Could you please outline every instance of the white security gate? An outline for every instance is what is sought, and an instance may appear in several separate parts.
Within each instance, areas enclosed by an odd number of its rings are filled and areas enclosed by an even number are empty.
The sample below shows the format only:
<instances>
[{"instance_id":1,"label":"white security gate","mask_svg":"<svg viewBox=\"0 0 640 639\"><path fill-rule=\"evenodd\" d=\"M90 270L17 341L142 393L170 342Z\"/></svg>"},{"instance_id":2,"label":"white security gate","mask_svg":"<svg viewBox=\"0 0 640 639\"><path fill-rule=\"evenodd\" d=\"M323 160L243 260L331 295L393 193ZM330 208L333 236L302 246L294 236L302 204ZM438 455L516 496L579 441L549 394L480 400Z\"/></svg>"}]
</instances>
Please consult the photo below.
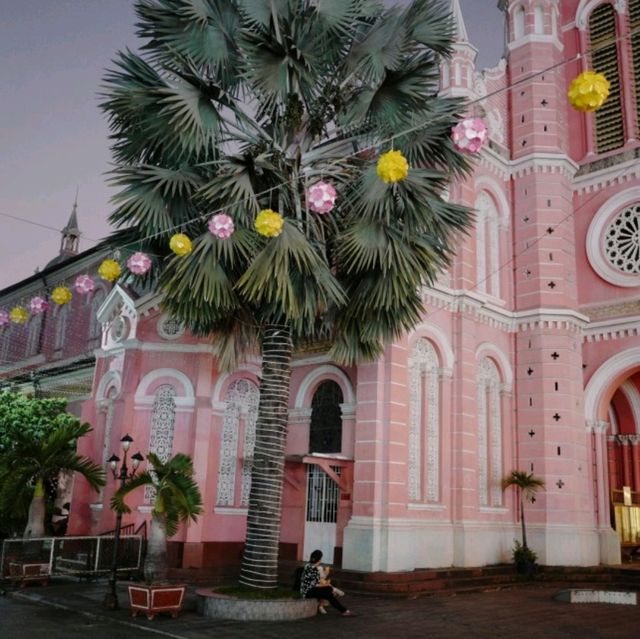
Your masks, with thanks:
<instances>
[{"instance_id":1,"label":"white security gate","mask_svg":"<svg viewBox=\"0 0 640 639\"><path fill-rule=\"evenodd\" d=\"M326 564L332 564L334 559L334 551L336 539L336 525L339 500L339 488L333 480L316 464L309 464L307 472L307 499L304 544L304 558L306 562L311 553L318 548L323 554L322 562ZM338 477L341 472L341 467L331 467Z\"/></svg>"}]
</instances>

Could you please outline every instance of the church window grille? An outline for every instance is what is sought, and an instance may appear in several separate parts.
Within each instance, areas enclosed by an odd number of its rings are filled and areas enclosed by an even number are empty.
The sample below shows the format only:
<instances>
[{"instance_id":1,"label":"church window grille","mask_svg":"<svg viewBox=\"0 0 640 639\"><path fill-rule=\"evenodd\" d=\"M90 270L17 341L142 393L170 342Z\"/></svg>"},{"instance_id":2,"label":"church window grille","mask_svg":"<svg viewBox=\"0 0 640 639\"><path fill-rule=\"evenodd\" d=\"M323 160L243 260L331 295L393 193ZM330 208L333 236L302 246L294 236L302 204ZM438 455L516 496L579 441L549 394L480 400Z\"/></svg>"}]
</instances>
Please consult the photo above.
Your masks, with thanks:
<instances>
[{"instance_id":1,"label":"church window grille","mask_svg":"<svg viewBox=\"0 0 640 639\"><path fill-rule=\"evenodd\" d=\"M427 339L419 339L414 346L409 363L410 393L409 465L408 472L409 477L408 488L410 501L416 502L421 501L436 502L440 501L440 376L438 356L432 344Z\"/></svg>"},{"instance_id":2,"label":"church window grille","mask_svg":"<svg viewBox=\"0 0 640 639\"><path fill-rule=\"evenodd\" d=\"M614 7L610 4L606 3L595 8L589 17L589 31L592 65L594 70L605 75L610 83L610 94L603 106L595 114L595 132L597 152L605 152L624 146L624 126L622 112L620 71L616 35L616 20Z\"/></svg>"},{"instance_id":3,"label":"church window grille","mask_svg":"<svg viewBox=\"0 0 640 639\"><path fill-rule=\"evenodd\" d=\"M56 320L54 340L54 350L59 350L63 348L65 341L69 309L68 305L66 305L58 309Z\"/></svg>"},{"instance_id":4,"label":"church window grille","mask_svg":"<svg viewBox=\"0 0 640 639\"><path fill-rule=\"evenodd\" d=\"M176 407L175 401L176 389L172 384L164 384L157 387L151 417L151 428L149 446L149 451L155 454L161 462L165 463L170 459L173 447ZM154 497L154 489L148 485L145 489L145 502L150 503Z\"/></svg>"},{"instance_id":5,"label":"church window grille","mask_svg":"<svg viewBox=\"0 0 640 639\"><path fill-rule=\"evenodd\" d=\"M633 68L633 79L635 91L636 107L638 125L640 128L640 0L629 0L629 27L631 35L630 37Z\"/></svg>"},{"instance_id":6,"label":"church window grille","mask_svg":"<svg viewBox=\"0 0 640 639\"><path fill-rule=\"evenodd\" d=\"M220 506L248 506L251 481L251 473L256 435L256 428L259 400L259 388L249 379L237 379L229 387L226 393L222 428L216 504ZM238 501L236 486L240 481L240 497Z\"/></svg>"},{"instance_id":7,"label":"church window grille","mask_svg":"<svg viewBox=\"0 0 640 639\"><path fill-rule=\"evenodd\" d=\"M35 355L38 353L40 346L40 339L43 321L43 315L38 315L32 317L28 325L28 331L26 353L27 357Z\"/></svg>"},{"instance_id":8,"label":"church window grille","mask_svg":"<svg viewBox=\"0 0 640 639\"><path fill-rule=\"evenodd\" d=\"M343 394L341 388L335 381L329 380L320 383L315 392L311 404L312 411L311 416L309 438L309 453L340 453L342 448L342 416L341 405L343 401Z\"/></svg>"},{"instance_id":9,"label":"church window grille","mask_svg":"<svg viewBox=\"0 0 640 639\"><path fill-rule=\"evenodd\" d=\"M480 365L477 378L478 441L478 452L479 456L478 471L478 486L479 502L481 506L502 506L502 499L501 480L503 472L502 467L502 427L500 378L498 370L494 362L490 358L485 358Z\"/></svg>"}]
</instances>

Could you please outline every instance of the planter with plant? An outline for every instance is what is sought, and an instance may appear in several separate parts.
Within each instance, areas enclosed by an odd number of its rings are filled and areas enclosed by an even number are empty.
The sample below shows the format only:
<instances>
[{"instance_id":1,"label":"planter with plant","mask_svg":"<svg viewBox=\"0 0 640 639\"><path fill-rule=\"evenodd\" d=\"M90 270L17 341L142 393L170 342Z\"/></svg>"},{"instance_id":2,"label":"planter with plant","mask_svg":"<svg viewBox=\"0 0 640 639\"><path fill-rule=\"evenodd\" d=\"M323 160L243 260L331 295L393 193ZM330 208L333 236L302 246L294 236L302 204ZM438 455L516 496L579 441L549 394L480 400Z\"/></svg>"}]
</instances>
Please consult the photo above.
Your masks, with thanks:
<instances>
[{"instance_id":1,"label":"planter with plant","mask_svg":"<svg viewBox=\"0 0 640 639\"><path fill-rule=\"evenodd\" d=\"M514 470L507 476L503 480L502 484L503 490L513 486L517 489L519 500L519 506L522 534L522 543L516 540L512 553L513 560L518 573L530 576L534 574L536 567L537 556L535 552L528 547L526 529L524 510L524 501L534 502L536 492L544 487L544 481L530 473L523 471Z\"/></svg>"},{"instance_id":2,"label":"planter with plant","mask_svg":"<svg viewBox=\"0 0 640 639\"><path fill-rule=\"evenodd\" d=\"M142 486L151 486L154 494L150 532L143 569L146 584L131 584L129 588L130 606L134 617L140 612L144 612L150 620L160 612L169 612L175 618L181 608L187 586L167 584L166 580L168 571L167 539L176 534L180 522L196 521L198 516L202 511L202 500L199 488L193 478L193 464L191 458L187 455L180 453L163 463L156 454L150 453L147 458L151 468L130 480L116 492L112 500L112 508L117 512L127 513L132 512L124 500L126 495Z\"/></svg>"}]
</instances>

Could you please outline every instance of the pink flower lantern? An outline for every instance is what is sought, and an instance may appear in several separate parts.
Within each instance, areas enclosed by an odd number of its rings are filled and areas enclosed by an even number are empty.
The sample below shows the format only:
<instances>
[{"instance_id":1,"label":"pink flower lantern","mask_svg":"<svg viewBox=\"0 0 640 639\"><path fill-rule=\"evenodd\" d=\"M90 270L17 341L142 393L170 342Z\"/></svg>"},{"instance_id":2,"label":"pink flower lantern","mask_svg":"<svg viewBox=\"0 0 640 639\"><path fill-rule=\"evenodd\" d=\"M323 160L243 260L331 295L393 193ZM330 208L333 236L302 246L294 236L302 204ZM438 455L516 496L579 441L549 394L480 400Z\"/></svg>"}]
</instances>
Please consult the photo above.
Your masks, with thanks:
<instances>
[{"instance_id":1,"label":"pink flower lantern","mask_svg":"<svg viewBox=\"0 0 640 639\"><path fill-rule=\"evenodd\" d=\"M4 327L10 323L10 319L9 314L8 312L4 310L0 310L0 327Z\"/></svg>"},{"instance_id":2,"label":"pink flower lantern","mask_svg":"<svg viewBox=\"0 0 640 639\"><path fill-rule=\"evenodd\" d=\"M455 148L464 153L477 153L488 142L488 130L484 122L481 118L466 118L455 125L452 129L452 137Z\"/></svg>"},{"instance_id":3,"label":"pink flower lantern","mask_svg":"<svg viewBox=\"0 0 640 639\"><path fill-rule=\"evenodd\" d=\"M332 211L336 203L337 193L333 185L327 182L321 181L309 187L306 193L307 202L309 209L320 214L326 214Z\"/></svg>"},{"instance_id":4,"label":"pink flower lantern","mask_svg":"<svg viewBox=\"0 0 640 639\"><path fill-rule=\"evenodd\" d=\"M74 284L74 287L77 293L83 295L91 293L95 287L95 283L93 279L89 275L83 274L77 277Z\"/></svg>"},{"instance_id":5,"label":"pink flower lantern","mask_svg":"<svg viewBox=\"0 0 640 639\"><path fill-rule=\"evenodd\" d=\"M235 229L234 223L232 218L225 214L221 213L213 216L208 223L208 229L214 236L220 239L228 239L233 233Z\"/></svg>"},{"instance_id":6,"label":"pink flower lantern","mask_svg":"<svg viewBox=\"0 0 640 639\"><path fill-rule=\"evenodd\" d=\"M127 266L132 273L136 275L144 275L149 271L152 265L151 259L143 252L137 252L132 254L127 261Z\"/></svg>"},{"instance_id":7,"label":"pink flower lantern","mask_svg":"<svg viewBox=\"0 0 640 639\"><path fill-rule=\"evenodd\" d=\"M47 300L40 296L35 296L30 300L29 305L29 309L32 315L38 315L44 313L49 308L49 304Z\"/></svg>"}]
</instances>

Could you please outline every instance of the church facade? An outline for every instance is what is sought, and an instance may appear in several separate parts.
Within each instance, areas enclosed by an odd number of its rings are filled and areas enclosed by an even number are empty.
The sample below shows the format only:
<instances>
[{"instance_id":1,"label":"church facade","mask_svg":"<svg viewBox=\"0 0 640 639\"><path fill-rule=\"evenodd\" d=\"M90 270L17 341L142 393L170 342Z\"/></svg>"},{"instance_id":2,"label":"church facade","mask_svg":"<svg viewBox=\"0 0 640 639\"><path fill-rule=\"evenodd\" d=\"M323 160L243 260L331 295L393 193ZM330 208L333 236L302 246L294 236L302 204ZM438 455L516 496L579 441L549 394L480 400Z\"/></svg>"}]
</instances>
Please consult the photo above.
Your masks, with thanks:
<instances>
[{"instance_id":1,"label":"church facade","mask_svg":"<svg viewBox=\"0 0 640 639\"><path fill-rule=\"evenodd\" d=\"M638 138L640 94L640 0L500 0L506 24L506 54L496 67L482 71L475 69L476 48L469 42L458 0L451 0L458 35L454 56L442 66L441 92L470 98L470 113L486 120L491 142L479 155L472 176L451 186L447 197L476 209L476 226L459 247L452 267L423 292L426 314L410 334L388 346L380 360L345 369L330 361L322 350L297 352L292 368L281 556L300 560L316 548L345 568L367 571L400 571L421 567L476 566L508 561L520 528L517 495L501 489L501 478L518 468L545 480L545 487L526 508L529 543L544 565L587 565L620 563L621 541L611 522L612 497L625 486L640 492L640 145ZM103 334L95 355L92 396L81 404L82 417L94 425L93 437L81 443L83 453L104 464L127 432L134 440L133 450L152 451L164 458L179 451L191 454L204 500L204 515L178 532L183 567L208 567L237 560L244 538L260 381L259 360L249 360L232 373L219 371L210 344L193 337L162 311L158 294L137 295L118 284L105 294L95 313ZM96 534L114 528L109 503L115 482L96 495L78 478L75 483L69 533ZM611 84L611 96L600 112L584 114L570 108L566 95L570 80L589 67L605 73ZM150 516L152 494L132 495L130 522L138 525Z\"/></svg>"}]
</instances>

